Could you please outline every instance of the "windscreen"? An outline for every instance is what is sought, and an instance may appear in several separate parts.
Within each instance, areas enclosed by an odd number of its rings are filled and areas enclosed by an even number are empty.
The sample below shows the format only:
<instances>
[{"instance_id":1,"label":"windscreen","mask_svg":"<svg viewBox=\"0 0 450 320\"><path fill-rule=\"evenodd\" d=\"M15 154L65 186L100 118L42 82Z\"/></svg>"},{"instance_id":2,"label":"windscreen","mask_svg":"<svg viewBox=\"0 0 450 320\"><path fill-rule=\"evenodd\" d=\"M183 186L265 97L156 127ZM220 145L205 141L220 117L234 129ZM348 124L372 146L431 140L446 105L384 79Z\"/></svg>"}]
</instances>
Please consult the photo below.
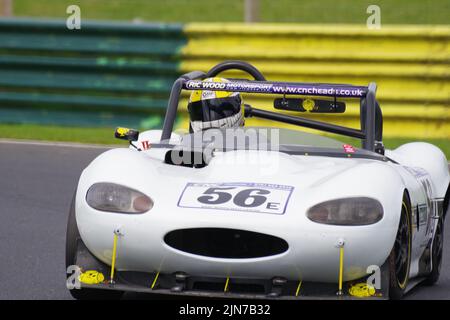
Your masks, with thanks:
<instances>
[{"instance_id":1,"label":"windscreen","mask_svg":"<svg viewBox=\"0 0 450 320\"><path fill-rule=\"evenodd\" d=\"M285 150L291 147L297 149L300 147L331 148L342 149L343 142L328 137L296 130L268 127L241 127L243 128L210 129L200 132L185 135L182 140L183 147L189 149L202 149L206 147L222 150L277 150L281 149Z\"/></svg>"}]
</instances>

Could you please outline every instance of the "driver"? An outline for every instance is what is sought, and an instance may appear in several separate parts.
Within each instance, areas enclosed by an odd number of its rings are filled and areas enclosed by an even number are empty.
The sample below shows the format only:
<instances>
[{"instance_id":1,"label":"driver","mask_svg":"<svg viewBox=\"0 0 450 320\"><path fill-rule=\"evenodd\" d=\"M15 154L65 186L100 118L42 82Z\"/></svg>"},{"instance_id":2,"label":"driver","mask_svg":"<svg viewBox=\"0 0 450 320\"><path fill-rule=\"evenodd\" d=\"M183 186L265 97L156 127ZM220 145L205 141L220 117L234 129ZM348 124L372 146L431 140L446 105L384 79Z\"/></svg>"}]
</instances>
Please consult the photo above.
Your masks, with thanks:
<instances>
[{"instance_id":1,"label":"driver","mask_svg":"<svg viewBox=\"0 0 450 320\"><path fill-rule=\"evenodd\" d=\"M190 118L190 132L197 132L211 128L229 128L243 126L244 124L244 119L242 109L243 103L240 93L236 92L198 90L191 93L188 105L188 110ZM216 78L208 78L202 81L209 82L230 82L227 79L214 77Z\"/></svg>"}]
</instances>

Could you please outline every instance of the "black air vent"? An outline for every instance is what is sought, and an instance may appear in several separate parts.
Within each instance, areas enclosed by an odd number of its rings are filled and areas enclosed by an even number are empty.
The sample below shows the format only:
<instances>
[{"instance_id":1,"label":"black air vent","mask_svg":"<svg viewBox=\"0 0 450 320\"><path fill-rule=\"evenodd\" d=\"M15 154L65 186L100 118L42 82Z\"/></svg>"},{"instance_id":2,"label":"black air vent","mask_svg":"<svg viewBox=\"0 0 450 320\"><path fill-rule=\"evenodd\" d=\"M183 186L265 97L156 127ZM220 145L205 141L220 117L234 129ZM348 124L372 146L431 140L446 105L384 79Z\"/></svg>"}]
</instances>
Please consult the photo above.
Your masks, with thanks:
<instances>
[{"instance_id":1,"label":"black air vent","mask_svg":"<svg viewBox=\"0 0 450 320\"><path fill-rule=\"evenodd\" d=\"M265 234L242 230L218 228L196 228L194 229L186 229L176 230L168 233L164 238L166 244L178 250L193 254L210 257L221 258L231 258L236 259L265 257L280 254L288 250L288 245L286 241L277 237Z\"/></svg>"}]
</instances>

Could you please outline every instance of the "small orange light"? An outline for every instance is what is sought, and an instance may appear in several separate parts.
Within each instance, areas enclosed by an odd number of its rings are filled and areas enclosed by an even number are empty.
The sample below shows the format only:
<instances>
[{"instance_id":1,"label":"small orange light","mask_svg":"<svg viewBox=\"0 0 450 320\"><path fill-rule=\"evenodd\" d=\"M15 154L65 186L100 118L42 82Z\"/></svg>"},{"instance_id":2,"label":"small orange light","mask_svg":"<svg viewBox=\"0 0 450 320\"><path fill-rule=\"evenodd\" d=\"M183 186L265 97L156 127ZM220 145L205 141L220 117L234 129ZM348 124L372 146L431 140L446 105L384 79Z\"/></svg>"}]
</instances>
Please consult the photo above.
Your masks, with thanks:
<instances>
[{"instance_id":1,"label":"small orange light","mask_svg":"<svg viewBox=\"0 0 450 320\"><path fill-rule=\"evenodd\" d=\"M314 218L314 219L319 222L325 222L329 219L328 218L329 213L327 209L322 207L318 207L310 214L315 217Z\"/></svg>"},{"instance_id":2,"label":"small orange light","mask_svg":"<svg viewBox=\"0 0 450 320\"><path fill-rule=\"evenodd\" d=\"M138 212L145 212L149 210L153 207L153 203L151 199L149 197L145 196L138 196L140 197L136 197L133 202L133 208Z\"/></svg>"}]
</instances>

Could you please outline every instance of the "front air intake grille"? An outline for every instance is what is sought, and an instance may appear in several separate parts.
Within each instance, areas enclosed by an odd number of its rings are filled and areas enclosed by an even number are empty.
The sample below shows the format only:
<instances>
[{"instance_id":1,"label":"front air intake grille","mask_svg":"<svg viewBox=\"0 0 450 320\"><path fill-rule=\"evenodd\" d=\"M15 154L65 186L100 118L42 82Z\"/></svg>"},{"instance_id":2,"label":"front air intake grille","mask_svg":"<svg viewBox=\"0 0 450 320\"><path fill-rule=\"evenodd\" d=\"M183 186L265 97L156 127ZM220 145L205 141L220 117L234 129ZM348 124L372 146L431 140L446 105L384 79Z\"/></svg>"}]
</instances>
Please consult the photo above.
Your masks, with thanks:
<instances>
[{"instance_id":1,"label":"front air intake grille","mask_svg":"<svg viewBox=\"0 0 450 320\"><path fill-rule=\"evenodd\" d=\"M208 257L237 259L265 257L280 254L288 250L288 245L286 241L277 237L265 234L254 232L241 230L220 228L196 228L194 229L182 229L169 232L164 238L165 243L171 247L184 252Z\"/></svg>"}]
</instances>

